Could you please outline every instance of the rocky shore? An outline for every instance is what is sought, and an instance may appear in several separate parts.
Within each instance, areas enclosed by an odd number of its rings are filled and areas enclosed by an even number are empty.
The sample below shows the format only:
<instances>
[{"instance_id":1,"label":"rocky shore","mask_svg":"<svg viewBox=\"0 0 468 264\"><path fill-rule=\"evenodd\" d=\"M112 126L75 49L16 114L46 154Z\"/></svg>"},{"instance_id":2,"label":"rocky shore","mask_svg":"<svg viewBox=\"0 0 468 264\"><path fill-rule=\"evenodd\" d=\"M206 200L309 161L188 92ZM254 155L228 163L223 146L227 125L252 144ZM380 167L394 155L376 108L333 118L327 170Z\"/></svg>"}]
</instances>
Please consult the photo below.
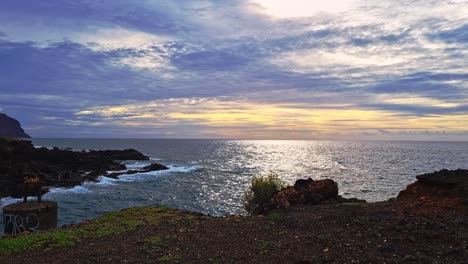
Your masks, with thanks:
<instances>
[{"instance_id":1,"label":"rocky shore","mask_svg":"<svg viewBox=\"0 0 468 264\"><path fill-rule=\"evenodd\" d=\"M417 176L416 181L409 185L394 198L384 202L372 203L353 198L344 198L339 195L339 183L329 180L300 179L295 184L273 194L270 200L259 206L252 216L212 217L195 213L161 207L137 207L109 213L97 219L48 231L0 238L0 263L23 263L33 259L35 263L268 263L451 263L467 263L468 255L468 170L443 170ZM9 196L18 197L22 195L23 176L40 176L49 187L73 187L87 181L96 181L102 174L116 179L119 175L169 169L163 165L155 163L138 170L127 170L122 160L148 160L149 158L136 150L74 151L67 149L36 148L28 141L13 139L0 139L0 197Z\"/></svg>"},{"instance_id":2,"label":"rocky shore","mask_svg":"<svg viewBox=\"0 0 468 264\"><path fill-rule=\"evenodd\" d=\"M23 193L23 185L24 177L29 176L36 176L40 178L44 181L46 186L53 187L73 187L79 185L87 181L96 181L99 176L107 176L115 178L124 173L132 173L147 172L157 170L169 169L163 165L157 164L153 164L140 170L135 170L127 172L113 173L107 173L110 171L120 171L128 169L121 161L130 160L148 160L150 158L133 149L121 150L89 151L73 151L69 149L47 148L35 148L30 141L7 138L0 138L0 198L9 196L14 197L21 197Z\"/></svg>"},{"instance_id":3,"label":"rocky shore","mask_svg":"<svg viewBox=\"0 0 468 264\"><path fill-rule=\"evenodd\" d=\"M97 219L47 232L0 239L0 263L23 263L31 259L38 263L253 263L294 263L299 264L324 263L468 263L468 209L467 198L468 170L443 171L417 176L417 181L409 186L396 197L384 202L369 203L359 200L346 200L338 195L338 184L330 180L320 180L304 179L274 195L261 214L248 216L213 217L162 207L137 207L107 214Z\"/></svg>"}]
</instances>

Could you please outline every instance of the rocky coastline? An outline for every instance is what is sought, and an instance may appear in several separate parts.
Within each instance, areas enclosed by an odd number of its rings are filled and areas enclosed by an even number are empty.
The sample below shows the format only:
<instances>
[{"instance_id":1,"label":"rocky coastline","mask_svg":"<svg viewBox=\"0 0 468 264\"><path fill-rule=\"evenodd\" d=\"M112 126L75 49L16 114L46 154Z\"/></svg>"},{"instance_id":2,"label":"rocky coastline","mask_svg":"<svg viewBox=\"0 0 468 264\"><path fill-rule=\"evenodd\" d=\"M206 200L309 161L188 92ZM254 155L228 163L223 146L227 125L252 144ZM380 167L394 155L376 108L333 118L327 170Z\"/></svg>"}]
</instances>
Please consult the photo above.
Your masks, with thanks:
<instances>
[{"instance_id":1,"label":"rocky coastline","mask_svg":"<svg viewBox=\"0 0 468 264\"><path fill-rule=\"evenodd\" d=\"M357 199L342 198L339 194L339 183L329 180L299 179L296 183L277 192L252 215L244 216L213 217L197 213L157 206L149 207L136 207L106 214L99 218L45 232L38 232L16 236L7 236L0 239L0 263L23 263L31 259L38 263L251 263L292 263L296 264L335 263L467 263L468 255L468 170L442 170L416 176L416 181L408 186L395 197L383 202L371 203ZM146 156L134 150L112 151L90 151L78 152L56 149L35 149L29 142L14 140L0 140L2 175L2 194L13 195L20 190L4 188L3 181L13 186L15 181L21 181L22 177L13 177L15 170L5 170L8 161L15 160L15 168L22 168L16 173L48 173L47 183L55 186L72 186L105 174L109 177L119 177L123 172L106 173L112 170L123 170L125 166L119 160L148 160ZM129 174L168 168L159 164L153 164L140 170L124 172Z\"/></svg>"},{"instance_id":2,"label":"rocky coastline","mask_svg":"<svg viewBox=\"0 0 468 264\"><path fill-rule=\"evenodd\" d=\"M30 141L8 138L0 138L0 198L5 197L21 197L23 194L23 185L24 177L39 177L49 187L63 187L68 188L76 186L88 181L97 181L99 176L107 176L115 178L123 174L127 174L169 169L163 165L155 163L140 170L123 171L128 169L122 162L128 160L148 160L150 158L133 149L120 150L80 151L74 151L70 149L64 149L54 148L50 149L43 147L39 148L35 148ZM117 173L112 173L112 171L122 171ZM43 192L48 192L46 187Z\"/></svg>"},{"instance_id":3,"label":"rocky coastline","mask_svg":"<svg viewBox=\"0 0 468 264\"><path fill-rule=\"evenodd\" d=\"M276 193L261 214L246 216L212 217L196 213L163 207L137 207L109 213L97 219L56 229L56 230L0 239L0 263L23 263L33 258L37 263L260 263L285 263L304 264L327 263L431 263L464 264L468 258L468 211L467 196L468 170L442 171L421 175L395 198L383 202L369 203L359 200L347 200L337 195L337 183L330 180L319 180L305 179Z\"/></svg>"}]
</instances>

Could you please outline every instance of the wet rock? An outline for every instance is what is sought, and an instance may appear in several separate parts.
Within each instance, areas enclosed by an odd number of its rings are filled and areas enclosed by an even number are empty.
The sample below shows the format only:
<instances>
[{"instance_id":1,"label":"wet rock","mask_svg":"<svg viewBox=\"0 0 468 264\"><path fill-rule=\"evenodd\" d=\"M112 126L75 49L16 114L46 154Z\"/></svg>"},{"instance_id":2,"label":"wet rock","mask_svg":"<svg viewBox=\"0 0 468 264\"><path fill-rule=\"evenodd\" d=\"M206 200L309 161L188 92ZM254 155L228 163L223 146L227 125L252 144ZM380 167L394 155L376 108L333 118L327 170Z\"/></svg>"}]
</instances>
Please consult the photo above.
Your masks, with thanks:
<instances>
[{"instance_id":1,"label":"wet rock","mask_svg":"<svg viewBox=\"0 0 468 264\"><path fill-rule=\"evenodd\" d=\"M152 164L143 168L146 171L153 171L168 170L169 168L161 164L155 163Z\"/></svg>"},{"instance_id":2,"label":"wet rock","mask_svg":"<svg viewBox=\"0 0 468 264\"><path fill-rule=\"evenodd\" d=\"M169 168L161 164L155 163L152 164L143 168L139 170L131 170L119 172L109 173L111 174L106 175L106 177L117 179L119 176L124 175L130 175L140 173L144 173L154 171L166 170L169 169Z\"/></svg>"},{"instance_id":3,"label":"wet rock","mask_svg":"<svg viewBox=\"0 0 468 264\"><path fill-rule=\"evenodd\" d=\"M73 187L81 184L86 181L96 181L98 177L108 175L107 171L126 170L126 166L117 160L147 160L150 158L133 149L121 150L85 151L73 151L69 149L65 149L53 148L54 149L40 148L36 149L30 141L6 139L0 139L0 197L8 197L6 196L18 197L22 197L22 189L23 177L28 176L37 176L45 181L47 186L58 187Z\"/></svg>"}]
</instances>

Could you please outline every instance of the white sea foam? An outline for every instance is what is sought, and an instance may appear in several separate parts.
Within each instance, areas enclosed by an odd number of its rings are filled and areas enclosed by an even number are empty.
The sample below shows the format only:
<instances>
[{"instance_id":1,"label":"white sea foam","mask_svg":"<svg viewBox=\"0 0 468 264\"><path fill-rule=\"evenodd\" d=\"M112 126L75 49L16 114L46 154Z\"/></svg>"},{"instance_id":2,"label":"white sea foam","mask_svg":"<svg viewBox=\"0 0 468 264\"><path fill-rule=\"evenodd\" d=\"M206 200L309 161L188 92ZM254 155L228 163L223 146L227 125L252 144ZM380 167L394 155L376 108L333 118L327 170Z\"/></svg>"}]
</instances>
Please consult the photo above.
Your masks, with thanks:
<instances>
[{"instance_id":1,"label":"white sea foam","mask_svg":"<svg viewBox=\"0 0 468 264\"><path fill-rule=\"evenodd\" d=\"M72 188L51 188L47 194L45 196L46 199L48 195L51 195L61 193L67 193L84 194L92 192L87 188L83 186L76 186Z\"/></svg>"},{"instance_id":2,"label":"white sea foam","mask_svg":"<svg viewBox=\"0 0 468 264\"><path fill-rule=\"evenodd\" d=\"M36 145L34 145L34 149L35 148L37 149L44 148L44 146ZM54 148L49 147L45 147L45 148L50 150Z\"/></svg>"},{"instance_id":3,"label":"white sea foam","mask_svg":"<svg viewBox=\"0 0 468 264\"><path fill-rule=\"evenodd\" d=\"M97 178L98 182L89 182L84 185L89 185L106 186L111 186L117 184L115 183L119 181L120 180L116 179L103 176L101 176Z\"/></svg>"},{"instance_id":4,"label":"white sea foam","mask_svg":"<svg viewBox=\"0 0 468 264\"><path fill-rule=\"evenodd\" d=\"M17 198L8 197L0 199L0 208L1 208L8 205L16 203L22 201L22 199L21 198Z\"/></svg>"},{"instance_id":5,"label":"white sea foam","mask_svg":"<svg viewBox=\"0 0 468 264\"><path fill-rule=\"evenodd\" d=\"M171 165L168 170L152 171L148 172L144 172L133 174L124 174L119 177L119 179L115 180L117 182L121 181L126 182L130 182L146 180L149 178L152 178L156 176L164 175L172 173L191 173L203 169L201 168L203 167L194 165L192 166L177 166Z\"/></svg>"},{"instance_id":6,"label":"white sea foam","mask_svg":"<svg viewBox=\"0 0 468 264\"><path fill-rule=\"evenodd\" d=\"M110 171L105 171L109 174L114 173L124 173L128 171L128 169L124 169L126 170L122 170Z\"/></svg>"},{"instance_id":7,"label":"white sea foam","mask_svg":"<svg viewBox=\"0 0 468 264\"><path fill-rule=\"evenodd\" d=\"M190 173L204 169L200 166L196 165L191 165L193 166L170 166L169 170L167 170L168 172L183 173Z\"/></svg>"},{"instance_id":8,"label":"white sea foam","mask_svg":"<svg viewBox=\"0 0 468 264\"><path fill-rule=\"evenodd\" d=\"M133 161L129 162L124 162L128 170L142 169L143 167L151 165L151 162L147 161Z\"/></svg>"}]
</instances>

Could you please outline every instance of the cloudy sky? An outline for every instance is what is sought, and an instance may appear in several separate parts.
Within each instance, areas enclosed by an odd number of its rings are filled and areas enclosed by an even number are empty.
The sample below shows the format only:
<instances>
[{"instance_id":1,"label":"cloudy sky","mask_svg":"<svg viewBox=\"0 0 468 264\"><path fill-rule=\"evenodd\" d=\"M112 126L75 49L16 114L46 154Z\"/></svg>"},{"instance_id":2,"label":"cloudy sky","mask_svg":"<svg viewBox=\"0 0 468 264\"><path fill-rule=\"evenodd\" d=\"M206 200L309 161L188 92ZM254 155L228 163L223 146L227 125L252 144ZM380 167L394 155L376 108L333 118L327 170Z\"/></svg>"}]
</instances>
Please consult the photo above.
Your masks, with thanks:
<instances>
[{"instance_id":1,"label":"cloudy sky","mask_svg":"<svg viewBox=\"0 0 468 264\"><path fill-rule=\"evenodd\" d=\"M232 138L265 139L367 139L468 140L468 0L170 0L51 0L45 1L1 0L0 8L0 110L20 120L28 133L35 137Z\"/></svg>"}]
</instances>

